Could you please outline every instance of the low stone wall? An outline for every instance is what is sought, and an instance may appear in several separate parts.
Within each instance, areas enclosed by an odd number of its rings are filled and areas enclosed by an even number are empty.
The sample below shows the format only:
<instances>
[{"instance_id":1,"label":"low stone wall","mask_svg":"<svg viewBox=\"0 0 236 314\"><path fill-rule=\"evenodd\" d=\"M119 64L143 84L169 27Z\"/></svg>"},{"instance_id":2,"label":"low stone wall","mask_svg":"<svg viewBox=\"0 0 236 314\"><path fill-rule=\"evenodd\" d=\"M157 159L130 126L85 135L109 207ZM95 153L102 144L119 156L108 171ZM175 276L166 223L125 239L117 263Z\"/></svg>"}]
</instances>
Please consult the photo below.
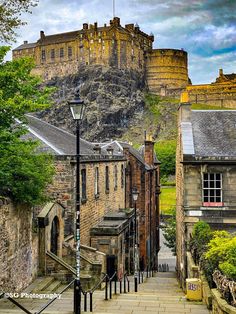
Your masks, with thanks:
<instances>
[{"instance_id":1,"label":"low stone wall","mask_svg":"<svg viewBox=\"0 0 236 314\"><path fill-rule=\"evenodd\" d=\"M206 279L206 278L202 272L199 272L199 278L201 279L202 283L202 293L203 301L207 306L207 308L212 310L212 314L236 314L236 308L228 304L227 301L222 298L220 292L216 289L210 289L210 288ZM195 264L192 257L190 252L187 252L187 269L188 277L190 278L194 278L194 270L199 269L199 266L195 265Z\"/></svg>"},{"instance_id":2,"label":"low stone wall","mask_svg":"<svg viewBox=\"0 0 236 314\"><path fill-rule=\"evenodd\" d=\"M220 292L216 289L211 289L212 297L212 314L236 314L236 308L228 304L227 301L222 298Z\"/></svg>"},{"instance_id":3,"label":"low stone wall","mask_svg":"<svg viewBox=\"0 0 236 314\"><path fill-rule=\"evenodd\" d=\"M0 199L0 264L1 268L0 273L0 292L18 292L25 288L36 277L38 265L37 259L38 253L38 237L32 233L32 211L27 207L22 207L14 206L9 199Z\"/></svg>"},{"instance_id":4,"label":"low stone wall","mask_svg":"<svg viewBox=\"0 0 236 314\"><path fill-rule=\"evenodd\" d=\"M208 309L212 309L212 295L211 290L205 277L203 273L201 271L200 278L202 282L202 294L204 303L206 304Z\"/></svg>"}]
</instances>

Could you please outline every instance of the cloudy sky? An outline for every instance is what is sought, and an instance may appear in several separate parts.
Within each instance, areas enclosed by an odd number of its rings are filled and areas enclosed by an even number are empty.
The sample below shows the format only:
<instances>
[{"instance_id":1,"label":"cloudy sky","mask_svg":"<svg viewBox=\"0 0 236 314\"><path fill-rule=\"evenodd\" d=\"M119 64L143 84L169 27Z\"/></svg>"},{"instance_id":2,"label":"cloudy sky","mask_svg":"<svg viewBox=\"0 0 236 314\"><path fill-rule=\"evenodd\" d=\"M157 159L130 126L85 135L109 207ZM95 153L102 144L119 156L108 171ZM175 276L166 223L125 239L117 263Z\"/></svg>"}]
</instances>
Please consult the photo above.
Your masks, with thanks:
<instances>
[{"instance_id":1,"label":"cloudy sky","mask_svg":"<svg viewBox=\"0 0 236 314\"><path fill-rule=\"evenodd\" d=\"M152 32L155 36L154 48L174 48L179 49L183 48L188 52L189 60L189 75L194 84L213 82L218 75L218 69L223 68L225 73L236 73L236 0L115 0L116 4L115 15L120 17L122 25L129 23L138 23L141 29L148 33ZM96 21L101 25L109 22L113 15L113 0L39 0L39 6L33 9L33 14L24 16L28 23L28 25L21 28L18 33L17 43L12 46L15 47L21 44L24 39L34 43L39 37L39 31L44 30L46 34L75 30L82 28L82 23L87 22L92 24Z\"/></svg>"}]
</instances>

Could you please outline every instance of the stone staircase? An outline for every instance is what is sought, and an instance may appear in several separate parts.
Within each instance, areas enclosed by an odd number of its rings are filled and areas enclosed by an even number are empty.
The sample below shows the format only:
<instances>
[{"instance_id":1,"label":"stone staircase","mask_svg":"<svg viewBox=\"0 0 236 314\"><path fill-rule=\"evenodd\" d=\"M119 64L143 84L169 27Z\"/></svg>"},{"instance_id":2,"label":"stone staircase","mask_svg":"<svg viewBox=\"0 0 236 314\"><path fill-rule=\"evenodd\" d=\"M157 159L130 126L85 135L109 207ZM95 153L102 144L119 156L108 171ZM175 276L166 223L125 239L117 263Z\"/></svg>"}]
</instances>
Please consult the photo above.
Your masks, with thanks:
<instances>
[{"instance_id":1,"label":"stone staircase","mask_svg":"<svg viewBox=\"0 0 236 314\"><path fill-rule=\"evenodd\" d=\"M100 314L105 313L114 314L118 313L127 314L143 313L154 314L168 314L188 314L208 314L210 313L202 302L191 302L187 301L184 294L178 285L174 271L166 273L157 273L154 277L146 279L146 282L138 286L138 292L134 294L133 283L131 281L131 291L130 293L113 296L112 300L107 301L103 301L96 299L94 303L94 313L98 313Z\"/></svg>"},{"instance_id":2,"label":"stone staircase","mask_svg":"<svg viewBox=\"0 0 236 314\"><path fill-rule=\"evenodd\" d=\"M104 291L95 291L93 297L93 313L100 314L105 313L114 314L118 313L123 314L134 314L138 313L159 314L208 314L210 313L202 302L191 302L187 301L184 294L178 285L174 272L168 272L164 273L158 273L153 277L146 279L144 283L138 286L138 292L134 294L133 277L130 277L130 293L113 295L112 299L107 301L104 300ZM62 298L54 302L43 314L54 314L58 313L63 314L73 314L73 289L71 288L62 294ZM58 281L50 277L42 279L38 279L27 289L28 293L33 292L37 293L56 292L62 290L63 286L62 284L59 285ZM23 313L22 311L14 307L7 300L3 300L4 304L0 299L0 314ZM38 310L45 300L29 300L23 299L19 301L29 309L33 313ZM82 310L83 308L83 296L82 298ZM6 306L6 302L8 302L8 307Z\"/></svg>"}]
</instances>

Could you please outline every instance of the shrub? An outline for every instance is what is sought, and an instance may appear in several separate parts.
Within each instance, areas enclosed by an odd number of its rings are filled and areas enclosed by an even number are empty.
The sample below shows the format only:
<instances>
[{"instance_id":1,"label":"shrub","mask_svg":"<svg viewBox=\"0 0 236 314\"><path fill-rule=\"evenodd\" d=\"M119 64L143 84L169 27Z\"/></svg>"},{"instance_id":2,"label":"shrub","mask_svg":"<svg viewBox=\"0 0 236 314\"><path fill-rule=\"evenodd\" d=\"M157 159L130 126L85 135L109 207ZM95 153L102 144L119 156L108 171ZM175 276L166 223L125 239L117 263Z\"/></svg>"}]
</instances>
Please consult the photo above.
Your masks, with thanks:
<instances>
[{"instance_id":1,"label":"shrub","mask_svg":"<svg viewBox=\"0 0 236 314\"><path fill-rule=\"evenodd\" d=\"M209 224L203 221L199 221L199 222L195 224L193 230L192 237L189 244L190 246L190 250L196 263L199 263L201 257L206 250L207 249L207 245L212 237L212 233Z\"/></svg>"}]
</instances>

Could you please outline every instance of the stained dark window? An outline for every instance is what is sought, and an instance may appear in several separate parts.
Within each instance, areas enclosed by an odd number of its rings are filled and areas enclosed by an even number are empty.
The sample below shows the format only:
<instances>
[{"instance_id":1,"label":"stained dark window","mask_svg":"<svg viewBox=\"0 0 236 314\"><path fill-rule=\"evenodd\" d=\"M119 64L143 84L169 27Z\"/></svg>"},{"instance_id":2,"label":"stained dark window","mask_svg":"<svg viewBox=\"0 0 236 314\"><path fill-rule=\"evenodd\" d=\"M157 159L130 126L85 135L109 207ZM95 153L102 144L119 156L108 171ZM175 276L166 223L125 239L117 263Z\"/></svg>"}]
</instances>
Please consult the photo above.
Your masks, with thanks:
<instances>
[{"instance_id":1,"label":"stained dark window","mask_svg":"<svg viewBox=\"0 0 236 314\"><path fill-rule=\"evenodd\" d=\"M109 168L110 167L106 166L105 171L105 186L106 192L109 192Z\"/></svg>"},{"instance_id":2,"label":"stained dark window","mask_svg":"<svg viewBox=\"0 0 236 314\"><path fill-rule=\"evenodd\" d=\"M118 176L118 172L117 165L115 165L114 168L114 187L115 191L117 188Z\"/></svg>"},{"instance_id":3,"label":"stained dark window","mask_svg":"<svg viewBox=\"0 0 236 314\"><path fill-rule=\"evenodd\" d=\"M63 58L64 56L64 48L60 48L60 58Z\"/></svg>"},{"instance_id":4,"label":"stained dark window","mask_svg":"<svg viewBox=\"0 0 236 314\"><path fill-rule=\"evenodd\" d=\"M121 186L123 189L124 185L124 165L121 165Z\"/></svg>"},{"instance_id":5,"label":"stained dark window","mask_svg":"<svg viewBox=\"0 0 236 314\"><path fill-rule=\"evenodd\" d=\"M45 61L46 59L46 51L43 49L41 52L41 57L42 61Z\"/></svg>"},{"instance_id":6,"label":"stained dark window","mask_svg":"<svg viewBox=\"0 0 236 314\"><path fill-rule=\"evenodd\" d=\"M73 53L72 51L72 47L68 47L68 58L71 58Z\"/></svg>"},{"instance_id":7,"label":"stained dark window","mask_svg":"<svg viewBox=\"0 0 236 314\"><path fill-rule=\"evenodd\" d=\"M55 59L55 49L51 49L51 58L52 60Z\"/></svg>"},{"instance_id":8,"label":"stained dark window","mask_svg":"<svg viewBox=\"0 0 236 314\"><path fill-rule=\"evenodd\" d=\"M81 172L81 177L82 189L82 193L81 195L82 201L85 201L87 197L86 184L86 169L82 169Z\"/></svg>"}]
</instances>

